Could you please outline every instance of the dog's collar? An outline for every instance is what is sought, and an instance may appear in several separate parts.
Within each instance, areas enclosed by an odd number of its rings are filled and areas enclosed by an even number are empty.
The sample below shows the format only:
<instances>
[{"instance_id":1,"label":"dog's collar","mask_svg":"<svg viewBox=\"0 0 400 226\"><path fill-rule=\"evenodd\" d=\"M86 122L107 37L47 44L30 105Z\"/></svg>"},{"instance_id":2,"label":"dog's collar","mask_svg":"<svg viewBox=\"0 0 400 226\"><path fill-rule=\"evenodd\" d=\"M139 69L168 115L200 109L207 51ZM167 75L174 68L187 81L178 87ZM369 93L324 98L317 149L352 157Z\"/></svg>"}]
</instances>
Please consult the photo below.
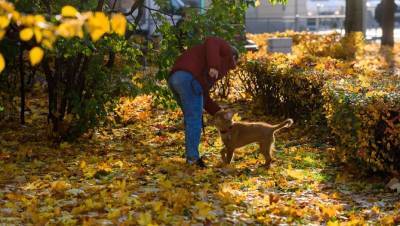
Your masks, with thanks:
<instances>
[{"instance_id":1,"label":"dog's collar","mask_svg":"<svg viewBox=\"0 0 400 226\"><path fill-rule=\"evenodd\" d=\"M222 134L225 134L229 132L231 130L232 126L231 125L228 129L224 130L220 130L221 135Z\"/></svg>"}]
</instances>

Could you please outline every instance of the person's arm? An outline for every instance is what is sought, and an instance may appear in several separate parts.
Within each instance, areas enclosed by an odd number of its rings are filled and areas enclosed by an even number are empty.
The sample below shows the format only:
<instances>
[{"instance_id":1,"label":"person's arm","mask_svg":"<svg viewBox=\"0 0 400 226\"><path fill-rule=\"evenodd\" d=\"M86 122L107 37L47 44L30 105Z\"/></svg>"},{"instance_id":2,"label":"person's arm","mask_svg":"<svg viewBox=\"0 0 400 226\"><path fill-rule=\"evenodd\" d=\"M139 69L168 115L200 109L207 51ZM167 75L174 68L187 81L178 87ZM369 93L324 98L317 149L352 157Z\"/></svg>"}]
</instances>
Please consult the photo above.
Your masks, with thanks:
<instances>
[{"instance_id":1,"label":"person's arm","mask_svg":"<svg viewBox=\"0 0 400 226\"><path fill-rule=\"evenodd\" d=\"M206 60L208 68L209 69L214 69L219 70L221 61L220 50L220 44L218 39L213 37L207 37L205 40L206 56Z\"/></svg>"},{"instance_id":2,"label":"person's arm","mask_svg":"<svg viewBox=\"0 0 400 226\"><path fill-rule=\"evenodd\" d=\"M221 63L227 63L223 61L226 58L232 58L232 52L231 47L228 43L223 40L219 38L213 37L209 37L205 39L206 55L206 60L208 68L207 67L207 72L210 76L215 81L221 78L221 75L227 74L227 65L221 65ZM204 96L204 108L209 114L213 115L221 109L219 105L211 99L209 94L207 91ZM216 75L215 77L212 75Z\"/></svg>"},{"instance_id":3,"label":"person's arm","mask_svg":"<svg viewBox=\"0 0 400 226\"><path fill-rule=\"evenodd\" d=\"M216 79L220 76L222 68L223 70L222 66L227 66L225 65L221 65L223 58L231 58L232 56L232 51L231 47L227 42L222 39L214 37L209 37L205 39L206 54L206 58L208 67L208 71L211 78Z\"/></svg>"},{"instance_id":4,"label":"person's arm","mask_svg":"<svg viewBox=\"0 0 400 226\"><path fill-rule=\"evenodd\" d=\"M218 112L221 108L218 104L211 99L209 94L207 91L204 96L204 109L211 115L213 115Z\"/></svg>"}]
</instances>

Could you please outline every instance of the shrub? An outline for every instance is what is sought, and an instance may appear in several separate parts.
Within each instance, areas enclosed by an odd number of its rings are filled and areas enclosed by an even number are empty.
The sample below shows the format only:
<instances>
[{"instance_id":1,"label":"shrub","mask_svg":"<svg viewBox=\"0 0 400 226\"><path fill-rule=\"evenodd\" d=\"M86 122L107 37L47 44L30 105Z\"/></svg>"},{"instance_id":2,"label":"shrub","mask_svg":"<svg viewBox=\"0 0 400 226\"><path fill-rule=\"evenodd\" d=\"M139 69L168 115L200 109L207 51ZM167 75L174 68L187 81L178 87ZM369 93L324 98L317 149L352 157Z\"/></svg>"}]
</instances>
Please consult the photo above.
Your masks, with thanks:
<instances>
[{"instance_id":1,"label":"shrub","mask_svg":"<svg viewBox=\"0 0 400 226\"><path fill-rule=\"evenodd\" d=\"M319 57L331 57L337 59L346 60L350 60L355 59L356 56L361 54L362 52L364 40L363 39L363 34L358 32L357 32L346 35L344 38L339 33L335 33L323 36L319 35L306 35L302 36L298 43L296 47L298 53L305 55L309 55Z\"/></svg>"},{"instance_id":2,"label":"shrub","mask_svg":"<svg viewBox=\"0 0 400 226\"><path fill-rule=\"evenodd\" d=\"M340 158L345 161L353 161L364 162L370 168L374 170L382 170L391 172L400 170L400 128L400 87L398 82L392 77L382 78L370 87L367 83L366 78L361 76L360 79L352 79L336 81L331 81L325 86L324 95L325 108L328 125L332 132L336 136L337 146L337 153Z\"/></svg>"},{"instance_id":3,"label":"shrub","mask_svg":"<svg viewBox=\"0 0 400 226\"><path fill-rule=\"evenodd\" d=\"M327 126L336 138L338 158L344 161L359 163L373 170L394 171L399 171L400 151L400 80L391 73L395 60L392 51L385 49L378 51L379 47L375 45L365 46L361 35L357 33L341 38L336 34L321 36L301 33L296 36L291 32L284 34L272 34L276 36L288 36L295 37L294 53L289 55L277 54L266 54L265 49L255 53L248 53L244 59L237 75L240 79L245 91L269 113L284 115L303 120L310 120L319 125ZM264 43L269 34L264 34L259 37Z\"/></svg>"},{"instance_id":4,"label":"shrub","mask_svg":"<svg viewBox=\"0 0 400 226\"><path fill-rule=\"evenodd\" d=\"M321 119L322 107L322 98L321 91L323 84L323 78L324 74L314 70L305 70L293 66L295 62L284 55L275 55L270 57L266 60L261 62L255 61L247 63L243 68L244 72L238 73L248 93L258 102L262 104L267 113L289 116L298 119L312 118L313 120Z\"/></svg>"},{"instance_id":5,"label":"shrub","mask_svg":"<svg viewBox=\"0 0 400 226\"><path fill-rule=\"evenodd\" d=\"M254 35L249 33L247 37L253 40L260 48L260 50L254 53L248 53L246 56L247 59L259 59L264 57L269 54L267 51L267 39L274 37L289 37L293 39L293 50L295 55L305 55L319 57L329 57L344 60L353 60L356 56L361 54L364 46L363 34L359 32L352 33L344 37L343 37L338 33L334 33L326 35L321 35L305 32L297 32L289 31L282 33L269 33Z\"/></svg>"},{"instance_id":6,"label":"shrub","mask_svg":"<svg viewBox=\"0 0 400 226\"><path fill-rule=\"evenodd\" d=\"M16 96L20 95L20 113L21 123L24 124L25 100L26 96L33 94L31 89L37 82L39 87L47 91L48 103L48 121L54 138L58 139L71 138L98 124L104 117L107 111L118 95L135 95L136 90L130 81L130 76L137 68L136 56L141 53L132 45L125 40L126 18L120 14L113 14L107 15L103 12L91 13L94 8L102 10L104 2L89 1L84 4L80 1L69 2L89 12L80 12L72 6L64 6L60 2L47 5L34 1L16 1L16 6L4 0L0 0L0 20L2 24L0 28L0 72L3 71L0 77L0 88L5 92L2 96L0 105L5 106L3 115L8 117L12 110L9 106ZM61 11L59 15L52 15L54 9ZM46 12L45 17L39 12Z\"/></svg>"},{"instance_id":7,"label":"shrub","mask_svg":"<svg viewBox=\"0 0 400 226\"><path fill-rule=\"evenodd\" d=\"M294 54L288 55L274 53L270 54L263 53L262 56L252 53L248 53L243 61L245 62L240 66L241 72L237 73L248 94L257 102L261 104L267 113L274 113L280 115L284 115L300 119L311 119L315 122L321 121L323 123L324 118L322 105L323 107L322 89L326 81L332 79L351 77L358 73L364 73L364 68L356 68L353 62L345 61L328 56L323 56L322 51L319 56L312 54L318 54L309 49L303 52L299 51L304 49L304 45L301 43L294 47L296 50ZM307 40L310 38L305 38L302 40Z\"/></svg>"}]
</instances>

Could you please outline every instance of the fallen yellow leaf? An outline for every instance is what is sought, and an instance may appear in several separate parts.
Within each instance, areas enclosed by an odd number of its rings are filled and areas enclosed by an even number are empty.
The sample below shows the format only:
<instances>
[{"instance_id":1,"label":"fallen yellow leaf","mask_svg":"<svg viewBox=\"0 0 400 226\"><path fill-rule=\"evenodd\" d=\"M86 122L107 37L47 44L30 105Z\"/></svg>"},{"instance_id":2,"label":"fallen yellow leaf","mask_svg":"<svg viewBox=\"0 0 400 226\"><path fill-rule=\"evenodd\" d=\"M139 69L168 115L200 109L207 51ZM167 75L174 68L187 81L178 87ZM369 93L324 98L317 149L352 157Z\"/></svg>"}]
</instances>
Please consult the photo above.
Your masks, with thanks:
<instances>
[{"instance_id":1,"label":"fallen yellow leaf","mask_svg":"<svg viewBox=\"0 0 400 226\"><path fill-rule=\"evenodd\" d=\"M51 189L56 192L63 192L68 189L71 188L71 185L68 183L64 181L55 181L51 183Z\"/></svg>"},{"instance_id":2,"label":"fallen yellow leaf","mask_svg":"<svg viewBox=\"0 0 400 226\"><path fill-rule=\"evenodd\" d=\"M144 213L140 213L137 221L139 225L144 226L152 225L152 217L150 212L148 211Z\"/></svg>"}]
</instances>

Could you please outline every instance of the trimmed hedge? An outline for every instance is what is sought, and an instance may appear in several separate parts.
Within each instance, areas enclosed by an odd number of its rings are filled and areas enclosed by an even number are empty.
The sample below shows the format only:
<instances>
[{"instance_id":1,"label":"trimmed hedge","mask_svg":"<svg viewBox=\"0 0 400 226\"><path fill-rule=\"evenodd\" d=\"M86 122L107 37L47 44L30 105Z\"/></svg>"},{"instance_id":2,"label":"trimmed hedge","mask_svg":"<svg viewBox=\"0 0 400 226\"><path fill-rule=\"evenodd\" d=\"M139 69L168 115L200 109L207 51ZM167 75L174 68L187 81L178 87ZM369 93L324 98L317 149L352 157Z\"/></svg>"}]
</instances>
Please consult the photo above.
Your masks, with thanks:
<instances>
[{"instance_id":1,"label":"trimmed hedge","mask_svg":"<svg viewBox=\"0 0 400 226\"><path fill-rule=\"evenodd\" d=\"M371 169L391 172L400 170L400 79L386 74L387 67L374 52L364 52L372 47L364 45L360 34L355 34L340 39L336 34L325 36L310 35L302 33L295 36L294 54L289 55L279 54L266 54L264 45L258 53L247 53L244 62L234 75L247 94L255 101L261 104L267 113L289 116L299 120L311 120L313 124L327 125L331 132L336 137L337 155L341 160L361 163ZM265 34L258 37L257 41L264 40L270 36Z\"/></svg>"},{"instance_id":2,"label":"trimmed hedge","mask_svg":"<svg viewBox=\"0 0 400 226\"><path fill-rule=\"evenodd\" d=\"M353 33L343 37L338 33L334 33L326 35L321 35L305 32L300 32L298 33L289 31L285 33L269 33L253 35L249 33L248 38L254 40L260 48L260 50L254 53L246 53L246 59L254 59L258 60L264 58L267 54L267 45L268 47L267 39L274 37L292 37L294 46L293 50L295 55L302 57L303 55L321 57L328 57L345 60L351 60L355 58L357 54L359 55L363 53L364 42L363 41L363 34L358 32Z\"/></svg>"},{"instance_id":3,"label":"trimmed hedge","mask_svg":"<svg viewBox=\"0 0 400 226\"><path fill-rule=\"evenodd\" d=\"M323 108L323 100L321 91L323 86L323 74L317 71L306 71L293 67L282 67L273 60L269 61L259 62L257 61L249 62L243 67L244 71L239 74L242 82L248 93L264 107L266 112L269 113L291 117L297 119L311 119L318 120L322 118Z\"/></svg>"},{"instance_id":4,"label":"trimmed hedge","mask_svg":"<svg viewBox=\"0 0 400 226\"><path fill-rule=\"evenodd\" d=\"M391 172L400 171L400 86L398 80L394 79L381 79L375 86L363 87L359 79L335 81L331 81L325 86L324 95L324 106L329 128L336 137L337 143L337 153L340 158L345 161L351 161L355 160L365 162L370 169ZM395 90L388 89L388 85ZM391 85L396 83L396 87Z\"/></svg>"}]
</instances>

